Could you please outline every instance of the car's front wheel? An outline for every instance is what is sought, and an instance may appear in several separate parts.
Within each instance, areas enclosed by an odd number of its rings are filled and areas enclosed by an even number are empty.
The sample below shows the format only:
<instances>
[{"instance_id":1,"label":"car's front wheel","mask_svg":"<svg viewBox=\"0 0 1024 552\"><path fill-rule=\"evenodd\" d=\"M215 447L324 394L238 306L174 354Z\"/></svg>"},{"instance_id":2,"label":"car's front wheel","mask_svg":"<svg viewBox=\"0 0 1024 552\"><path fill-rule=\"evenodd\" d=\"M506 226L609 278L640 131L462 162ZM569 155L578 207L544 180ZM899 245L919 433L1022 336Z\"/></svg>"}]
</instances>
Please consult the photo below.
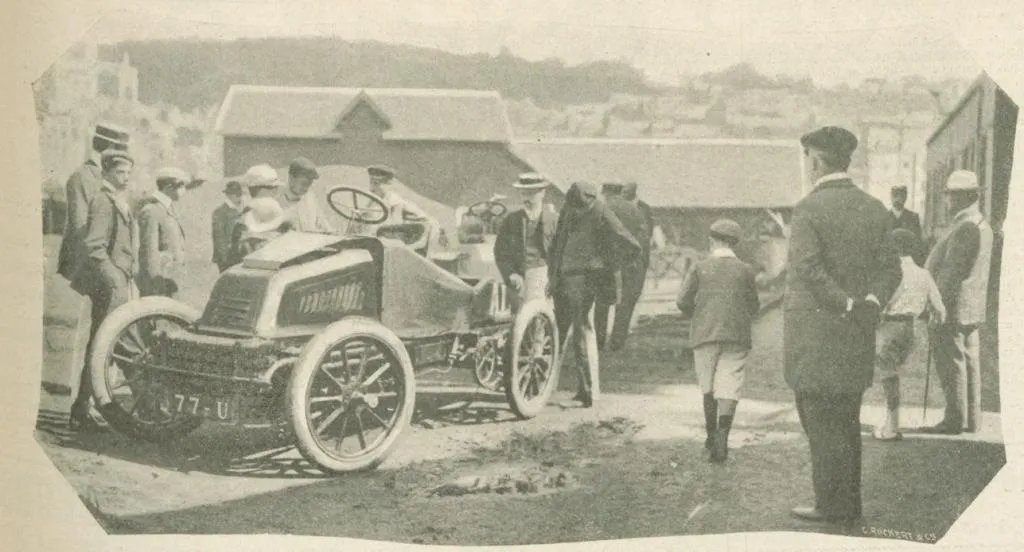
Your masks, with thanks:
<instances>
[{"instance_id":1,"label":"car's front wheel","mask_svg":"<svg viewBox=\"0 0 1024 552\"><path fill-rule=\"evenodd\" d=\"M403 431L410 424L415 402L415 380L412 363L403 344L395 334L371 319L353 317L332 324L306 344L294 366L288 390L288 410L298 449L308 461L327 471L340 473L376 468L393 451Z\"/></svg>"}]
</instances>

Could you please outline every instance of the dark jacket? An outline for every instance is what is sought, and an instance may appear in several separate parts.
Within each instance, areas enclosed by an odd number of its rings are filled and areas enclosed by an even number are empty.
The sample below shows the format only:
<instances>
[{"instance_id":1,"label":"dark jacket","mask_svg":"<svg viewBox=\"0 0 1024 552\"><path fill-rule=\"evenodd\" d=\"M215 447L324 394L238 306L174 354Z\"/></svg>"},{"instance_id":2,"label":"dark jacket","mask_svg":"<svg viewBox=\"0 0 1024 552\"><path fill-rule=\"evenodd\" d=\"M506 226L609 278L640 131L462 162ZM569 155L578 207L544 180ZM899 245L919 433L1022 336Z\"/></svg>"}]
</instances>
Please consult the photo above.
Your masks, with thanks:
<instances>
[{"instance_id":1,"label":"dark jacket","mask_svg":"<svg viewBox=\"0 0 1024 552\"><path fill-rule=\"evenodd\" d=\"M641 254L634 259L641 262L645 257L650 242L649 235L650 231L646 221L642 210L636 205L620 197L612 197L607 200L606 204L630 233L641 247Z\"/></svg>"},{"instance_id":2,"label":"dark jacket","mask_svg":"<svg viewBox=\"0 0 1024 552\"><path fill-rule=\"evenodd\" d=\"M549 257L549 280L554 288L560 276L590 272L617 271L630 262L642 251L636 240L606 205L596 198L596 193L592 187L584 191L579 184L573 184L566 196L566 201L559 218Z\"/></svg>"},{"instance_id":3,"label":"dark jacket","mask_svg":"<svg viewBox=\"0 0 1024 552\"><path fill-rule=\"evenodd\" d=\"M822 182L795 206L792 218L784 309L784 352L785 378L790 387L799 392L860 393L871 385L875 352L875 327L860 327L845 314L848 299L859 300L873 293L884 307L902 280L899 257L888 237L894 219L881 202L859 189L848 179Z\"/></svg>"},{"instance_id":4,"label":"dark jacket","mask_svg":"<svg viewBox=\"0 0 1024 552\"><path fill-rule=\"evenodd\" d=\"M643 248L643 258L646 265L649 265L651 250L651 243L653 238L654 226L655 226L654 221L653 212L650 206L641 200L638 200L637 205L643 215L645 222L647 231L646 240L641 245Z\"/></svg>"},{"instance_id":5,"label":"dark jacket","mask_svg":"<svg viewBox=\"0 0 1024 552\"><path fill-rule=\"evenodd\" d=\"M893 220L893 229L897 229L901 228L911 231L917 239L918 245L912 256L917 264L921 266L925 260L926 252L926 248L923 239L922 229L919 215L905 208L897 218L890 210L890 215Z\"/></svg>"},{"instance_id":6,"label":"dark jacket","mask_svg":"<svg viewBox=\"0 0 1024 552\"><path fill-rule=\"evenodd\" d=\"M677 300L677 306L685 318L691 318L690 331L690 347L712 342L727 342L738 343L749 348L751 344L751 326L760 308L760 304L755 282L755 272L753 268L734 256L712 256L697 262L686 276Z\"/></svg>"},{"instance_id":7,"label":"dark jacket","mask_svg":"<svg viewBox=\"0 0 1024 552\"><path fill-rule=\"evenodd\" d=\"M77 169L69 178L66 184L66 222L58 259L58 273L70 281L86 258L83 244L88 222L89 204L102 187L102 173L98 165L90 160Z\"/></svg>"},{"instance_id":8,"label":"dark jacket","mask_svg":"<svg viewBox=\"0 0 1024 552\"><path fill-rule=\"evenodd\" d=\"M213 211L211 218L211 233L213 249L212 261L222 269L230 265L231 257L232 235L235 224L239 221L241 215L240 210L235 209L223 202L218 208Z\"/></svg>"},{"instance_id":9,"label":"dark jacket","mask_svg":"<svg viewBox=\"0 0 1024 552\"><path fill-rule=\"evenodd\" d=\"M509 279L512 274L524 275L525 271L526 215L525 210L518 210L507 215L503 220L497 232L493 250L496 266L507 284ZM546 209L542 209L539 221L540 231L543 235L543 253L546 261L557 229L557 217Z\"/></svg>"},{"instance_id":10,"label":"dark jacket","mask_svg":"<svg viewBox=\"0 0 1024 552\"><path fill-rule=\"evenodd\" d=\"M83 249L87 258L76 271L71 282L72 288L79 293L91 295L104 288L108 289L115 286L130 285L138 273L137 253L139 244L137 224L127 205L119 205L114 198L114 193L104 186L89 203L87 228L83 241Z\"/></svg>"}]
</instances>

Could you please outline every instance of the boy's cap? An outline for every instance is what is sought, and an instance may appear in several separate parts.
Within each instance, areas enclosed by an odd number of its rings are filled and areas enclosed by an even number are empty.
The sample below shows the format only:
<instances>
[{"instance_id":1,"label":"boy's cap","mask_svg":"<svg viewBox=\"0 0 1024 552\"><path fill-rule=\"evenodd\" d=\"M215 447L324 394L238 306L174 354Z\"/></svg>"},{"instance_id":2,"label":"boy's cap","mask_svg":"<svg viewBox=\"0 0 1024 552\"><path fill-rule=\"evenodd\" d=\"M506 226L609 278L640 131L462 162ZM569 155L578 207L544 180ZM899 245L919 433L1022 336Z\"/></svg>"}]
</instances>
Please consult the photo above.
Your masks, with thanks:
<instances>
[{"instance_id":1,"label":"boy's cap","mask_svg":"<svg viewBox=\"0 0 1024 552\"><path fill-rule=\"evenodd\" d=\"M742 234L742 229L738 223L729 219L719 219L710 226L710 232L713 236L722 237L736 241L740 241Z\"/></svg>"}]
</instances>

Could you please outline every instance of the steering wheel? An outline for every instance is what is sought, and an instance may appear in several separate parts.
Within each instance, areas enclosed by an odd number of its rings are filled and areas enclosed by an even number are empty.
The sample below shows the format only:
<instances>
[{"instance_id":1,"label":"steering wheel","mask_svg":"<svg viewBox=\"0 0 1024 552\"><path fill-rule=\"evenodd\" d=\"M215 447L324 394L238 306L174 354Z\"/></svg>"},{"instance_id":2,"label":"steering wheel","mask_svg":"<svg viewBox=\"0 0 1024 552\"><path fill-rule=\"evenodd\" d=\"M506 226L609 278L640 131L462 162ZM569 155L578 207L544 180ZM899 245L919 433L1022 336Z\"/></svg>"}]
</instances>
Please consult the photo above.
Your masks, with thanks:
<instances>
[{"instance_id":1,"label":"steering wheel","mask_svg":"<svg viewBox=\"0 0 1024 552\"><path fill-rule=\"evenodd\" d=\"M466 212L476 217L493 230L494 225L508 210L505 205L495 201L487 200L472 204Z\"/></svg>"},{"instance_id":2,"label":"steering wheel","mask_svg":"<svg viewBox=\"0 0 1024 552\"><path fill-rule=\"evenodd\" d=\"M383 200L371 193L360 189L346 186L340 186L330 190L327 194L327 202L331 209L344 218L351 221L364 224L379 224L388 218L389 211Z\"/></svg>"}]
</instances>

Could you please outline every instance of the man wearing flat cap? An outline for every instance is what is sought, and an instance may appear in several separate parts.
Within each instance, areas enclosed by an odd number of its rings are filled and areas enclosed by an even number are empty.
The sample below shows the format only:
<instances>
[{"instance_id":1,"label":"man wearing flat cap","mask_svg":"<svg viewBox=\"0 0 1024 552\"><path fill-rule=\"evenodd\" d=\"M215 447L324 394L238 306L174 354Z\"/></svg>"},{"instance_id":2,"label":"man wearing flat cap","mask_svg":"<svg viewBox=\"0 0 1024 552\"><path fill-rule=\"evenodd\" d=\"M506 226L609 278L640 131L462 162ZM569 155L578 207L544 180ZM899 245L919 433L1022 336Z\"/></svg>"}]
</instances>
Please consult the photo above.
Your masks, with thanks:
<instances>
[{"instance_id":1,"label":"man wearing flat cap","mask_svg":"<svg viewBox=\"0 0 1024 552\"><path fill-rule=\"evenodd\" d=\"M971 431L977 422L964 415L980 402L979 336L978 328L986 319L987 296L991 262L993 231L980 210L979 201L980 188L976 174L966 170L956 170L949 176L945 189L947 212L954 215L948 232L939 239L926 260L925 266L935 280L947 312L946 322L932 329L931 340L937 373L941 383L946 404L943 421L927 431L942 434L959 434L965 427ZM968 388L973 392L968 399Z\"/></svg>"},{"instance_id":2,"label":"man wearing flat cap","mask_svg":"<svg viewBox=\"0 0 1024 552\"><path fill-rule=\"evenodd\" d=\"M232 231L239 221L244 208L243 199L243 191L241 183L237 180L230 180L225 184L224 193L225 201L214 210L211 217L211 235L213 243L213 253L212 260L221 273L232 265L231 244Z\"/></svg>"},{"instance_id":3,"label":"man wearing flat cap","mask_svg":"<svg viewBox=\"0 0 1024 552\"><path fill-rule=\"evenodd\" d=\"M598 348L603 350L607 341L613 351L621 349L626 342L633 313L641 294L645 279L644 256L646 249L643 245L647 241L648 231L643 214L637 206L623 197L624 184L616 182L603 184L602 193L606 204L641 247L641 254L633 257L631 262L623 265L620 270L606 275L610 284L618 288L618 293L605 294L597 298L594 311L595 327ZM608 322L610 307L615 304L614 321L610 337L608 333ZM621 256L629 252L618 252Z\"/></svg>"},{"instance_id":4,"label":"man wearing flat cap","mask_svg":"<svg viewBox=\"0 0 1024 552\"><path fill-rule=\"evenodd\" d=\"M894 229L905 229L911 232L915 237L918 243L913 256L914 261L920 266L924 263L924 247L922 229L919 215L905 207L908 197L908 191L906 186L899 185L891 187L891 213L894 219Z\"/></svg>"},{"instance_id":5,"label":"man wearing flat cap","mask_svg":"<svg viewBox=\"0 0 1024 552\"><path fill-rule=\"evenodd\" d=\"M804 168L814 187L793 209L784 308L784 358L786 383L794 390L797 411L810 445L812 476L815 500L813 506L793 508L792 515L807 521L838 523L847 528L862 516L860 411L864 391L872 384L875 355L875 334L882 306L887 304L902 278L899 257L889 238L893 218L883 204L857 187L846 172L858 143L856 137L846 129L829 125L804 135L801 139L804 151Z\"/></svg>"},{"instance_id":6,"label":"man wearing flat cap","mask_svg":"<svg viewBox=\"0 0 1024 552\"><path fill-rule=\"evenodd\" d=\"M180 199L191 179L189 175L180 169L172 167L159 169L156 175L156 189L143 203L139 213L140 248L139 253L140 267L138 285L142 296L157 295L175 297L184 273L185 249L185 234L175 205Z\"/></svg>"},{"instance_id":7,"label":"man wearing flat cap","mask_svg":"<svg viewBox=\"0 0 1024 552\"><path fill-rule=\"evenodd\" d=\"M396 171L389 166L381 164L367 166L367 171L370 181L371 191L383 201L388 210L388 216L387 223L400 223L407 220L428 220L432 218L416 204L401 196L393 187Z\"/></svg>"},{"instance_id":8,"label":"man wearing flat cap","mask_svg":"<svg viewBox=\"0 0 1024 552\"><path fill-rule=\"evenodd\" d=\"M566 195L565 203L559 216L548 263L549 294L554 297L555 313L561 339L565 342L565 336L571 334L579 386L576 399L589 408L599 393L598 376L598 351L591 318L591 311L598 294L608 287L606 274L617 270L634 261L641 251L640 245L609 208L599 199L596 187L586 182L577 182L572 185Z\"/></svg>"},{"instance_id":9,"label":"man wearing flat cap","mask_svg":"<svg viewBox=\"0 0 1024 552\"><path fill-rule=\"evenodd\" d=\"M137 296L135 282L138 272L138 254L139 242L137 222L127 201L127 192L134 161L125 151L108 150L102 154L100 164L103 180L88 206L85 232L82 239L83 259L71 279L71 288L91 299L91 324L85 358L81 365L75 367L79 381L79 388L71 409L70 424L73 429L89 431L99 428L99 418L92 408L92 389L88 363L96 332L104 319L113 310Z\"/></svg>"},{"instance_id":10,"label":"man wearing flat cap","mask_svg":"<svg viewBox=\"0 0 1024 552\"><path fill-rule=\"evenodd\" d=\"M299 157L290 162L287 185L279 188L278 200L286 214L286 218L293 228L298 231L328 233L333 231L325 216L315 196L309 192L313 184L320 176L319 172L315 164L307 158Z\"/></svg>"},{"instance_id":11,"label":"man wearing flat cap","mask_svg":"<svg viewBox=\"0 0 1024 552\"><path fill-rule=\"evenodd\" d=\"M505 282L515 293L514 310L518 310L529 299L544 299L548 282L547 261L557 223L557 216L544 208L543 201L549 183L544 176L534 173L525 173L512 185L519 193L524 207L505 216L497 231L494 246L494 260Z\"/></svg>"}]
</instances>

